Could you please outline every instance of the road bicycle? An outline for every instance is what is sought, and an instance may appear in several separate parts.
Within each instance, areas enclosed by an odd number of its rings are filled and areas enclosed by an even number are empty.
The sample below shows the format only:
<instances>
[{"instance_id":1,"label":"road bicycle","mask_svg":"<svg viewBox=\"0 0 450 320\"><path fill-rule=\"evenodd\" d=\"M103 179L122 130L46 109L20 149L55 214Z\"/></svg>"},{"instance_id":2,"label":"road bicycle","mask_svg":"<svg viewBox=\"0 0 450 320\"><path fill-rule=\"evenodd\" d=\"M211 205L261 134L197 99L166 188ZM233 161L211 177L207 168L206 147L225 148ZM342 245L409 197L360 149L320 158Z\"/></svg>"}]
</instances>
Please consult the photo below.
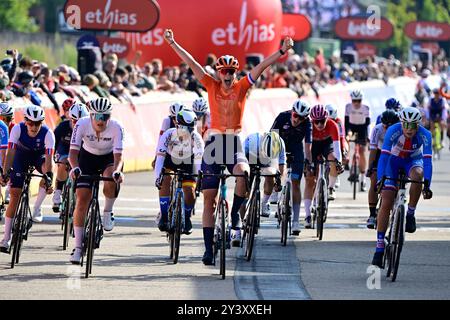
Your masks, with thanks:
<instances>
[{"instance_id":1,"label":"road bicycle","mask_svg":"<svg viewBox=\"0 0 450 320\"><path fill-rule=\"evenodd\" d=\"M19 263L21 251L23 247L23 241L28 239L29 232L33 224L31 212L29 204L30 192L29 190L31 181L33 177L44 179L47 187L51 186L51 181L46 175L38 174L34 174L35 168L31 165L26 172L18 173L25 178L21 193L15 213L14 219L13 221L12 236L10 252L12 251L11 268L14 268L15 264Z\"/></svg>"},{"instance_id":2,"label":"road bicycle","mask_svg":"<svg viewBox=\"0 0 450 320\"><path fill-rule=\"evenodd\" d=\"M217 255L220 251L220 274L222 279L225 279L226 275L226 249L230 249L230 242L231 228L229 220L229 206L227 200L227 191L226 180L230 177L244 177L248 185L248 174L241 175L229 174L225 174L226 165L220 165L220 174L206 174L199 171L199 178L200 184L203 177L210 177L208 176L218 177L220 181L219 194L219 200L217 204L217 208L215 213L214 242L214 253L213 264L215 265Z\"/></svg>"},{"instance_id":3,"label":"road bicycle","mask_svg":"<svg viewBox=\"0 0 450 320\"><path fill-rule=\"evenodd\" d=\"M314 195L312 203L311 210L313 218L313 228L317 227L316 235L321 241L323 237L323 228L327 218L329 197L328 194L328 182L330 170L329 162L335 163L335 160L326 160L321 157L315 161L315 165L318 171L315 188Z\"/></svg>"},{"instance_id":4,"label":"road bicycle","mask_svg":"<svg viewBox=\"0 0 450 320\"><path fill-rule=\"evenodd\" d=\"M75 184L81 179L84 182L93 182L92 192L92 196L89 204L84 226L84 234L82 246L82 256L81 265L83 268L85 257L86 255L86 263L85 278L88 278L91 273L92 275L92 268L94 255L94 251L100 247L100 243L103 237L103 227L100 212L99 202L98 198L100 181L107 182L115 182L114 178L110 177L105 177L98 175L80 175L79 171L74 173L76 177ZM119 185L116 183L116 197L119 192Z\"/></svg>"},{"instance_id":5,"label":"road bicycle","mask_svg":"<svg viewBox=\"0 0 450 320\"><path fill-rule=\"evenodd\" d=\"M74 182L69 176L63 187L62 192L62 201L60 205L60 209L61 229L63 232L63 250L66 250L68 246L69 238L74 236L73 219L73 213L75 208L76 198ZM66 164L69 172L70 170L70 165Z\"/></svg>"},{"instance_id":6,"label":"road bicycle","mask_svg":"<svg viewBox=\"0 0 450 320\"><path fill-rule=\"evenodd\" d=\"M276 183L281 186L280 175L278 174L261 174L261 166L256 165L251 167L250 178L250 196L246 206L245 215L243 221L243 234L241 244L242 248L244 243L246 243L245 250L245 257L247 261L250 261L252 256L254 245L254 240L260 226L261 200L261 190L260 192L261 177L265 177L276 178Z\"/></svg>"},{"instance_id":7,"label":"road bicycle","mask_svg":"<svg viewBox=\"0 0 450 320\"><path fill-rule=\"evenodd\" d=\"M387 263L387 277L390 277L392 282L396 281L400 261L400 257L403 247L405 239L405 228L406 222L405 217L407 210L406 183L416 183L423 184L423 181L415 181L408 178L403 170L399 170L399 178L395 179L387 177L383 177L380 186L383 186L386 180L390 180L398 182L399 184L393 208L390 215L390 222L388 234L385 239L387 243L385 247L385 253L383 263L383 267L384 269ZM377 191L381 192L381 188Z\"/></svg>"},{"instance_id":8,"label":"road bicycle","mask_svg":"<svg viewBox=\"0 0 450 320\"><path fill-rule=\"evenodd\" d=\"M163 168L163 176L172 176L174 177L171 182L170 190L171 198L168 211L169 230L167 233L167 237L170 244L170 259L173 259L173 263L177 264L179 256L179 252L181 239L181 235L185 230L185 215L184 194L182 185L184 177L196 177L198 176L183 171L183 170L178 169L174 172L166 172Z\"/></svg>"},{"instance_id":9,"label":"road bicycle","mask_svg":"<svg viewBox=\"0 0 450 320\"><path fill-rule=\"evenodd\" d=\"M282 189L281 194L277 206L277 212L278 226L281 230L281 242L282 246L286 246L288 234L291 235L291 226L292 206L293 202L292 187L292 167L293 155L290 153L286 153L287 171L287 176L285 184Z\"/></svg>"},{"instance_id":10,"label":"road bicycle","mask_svg":"<svg viewBox=\"0 0 450 320\"><path fill-rule=\"evenodd\" d=\"M360 157L359 150L357 142L358 134L354 132L350 140L349 138L349 143L353 143L354 147L353 150L354 150L351 162L350 173L348 180L351 183L353 191L353 200L355 200L356 199L357 187L359 183L359 177L358 172Z\"/></svg>"}]
</instances>

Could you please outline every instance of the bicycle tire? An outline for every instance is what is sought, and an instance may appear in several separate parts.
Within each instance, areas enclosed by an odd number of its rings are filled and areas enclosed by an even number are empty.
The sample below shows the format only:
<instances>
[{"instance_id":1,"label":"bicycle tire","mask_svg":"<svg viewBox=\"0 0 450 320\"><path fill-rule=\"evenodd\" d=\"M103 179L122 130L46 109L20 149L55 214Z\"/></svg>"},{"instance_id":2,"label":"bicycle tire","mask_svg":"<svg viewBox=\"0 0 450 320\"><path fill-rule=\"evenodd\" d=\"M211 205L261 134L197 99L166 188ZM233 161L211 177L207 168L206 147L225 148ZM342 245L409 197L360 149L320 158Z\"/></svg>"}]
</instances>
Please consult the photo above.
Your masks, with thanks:
<instances>
[{"instance_id":1,"label":"bicycle tire","mask_svg":"<svg viewBox=\"0 0 450 320\"><path fill-rule=\"evenodd\" d=\"M356 200L357 186L358 182L357 175L357 166L356 155L353 156L351 175L353 176L352 182L353 186L353 200Z\"/></svg>"},{"instance_id":2,"label":"bicycle tire","mask_svg":"<svg viewBox=\"0 0 450 320\"><path fill-rule=\"evenodd\" d=\"M182 205L181 193L178 193L176 201L175 218L175 227L173 233L173 254L174 252L173 259L173 263L177 265L179 255L180 243L181 238L182 210L183 210Z\"/></svg>"},{"instance_id":3,"label":"bicycle tire","mask_svg":"<svg viewBox=\"0 0 450 320\"><path fill-rule=\"evenodd\" d=\"M257 224L257 213L260 208L259 204L260 202L260 192L258 189L256 192L250 208L251 208L251 214L249 230L247 241L246 252L246 257L247 261L250 261L252 256L255 236L256 232Z\"/></svg>"},{"instance_id":4,"label":"bicycle tire","mask_svg":"<svg viewBox=\"0 0 450 320\"><path fill-rule=\"evenodd\" d=\"M97 208L95 199L93 199L89 208L89 217L88 219L89 229L87 245L87 257L85 274L85 278L88 278L92 271L92 267L94 251L95 250L94 246L95 236L96 230L97 214L96 210Z\"/></svg>"},{"instance_id":5,"label":"bicycle tire","mask_svg":"<svg viewBox=\"0 0 450 320\"><path fill-rule=\"evenodd\" d=\"M397 227L395 231L395 238L396 242L393 259L394 258L393 264L392 275L391 281L394 282L396 281L399 266L400 258L401 253L404 241L404 227L405 209L405 205L400 205L397 210L397 224L396 222Z\"/></svg>"},{"instance_id":6,"label":"bicycle tire","mask_svg":"<svg viewBox=\"0 0 450 320\"><path fill-rule=\"evenodd\" d=\"M13 233L11 244L12 257L11 260L11 269L14 269L15 264L19 263L20 253L22 245L23 239L24 226L25 226L24 218L27 213L26 206L26 197L22 194L19 200L19 202L13 223L14 232Z\"/></svg>"},{"instance_id":7,"label":"bicycle tire","mask_svg":"<svg viewBox=\"0 0 450 320\"><path fill-rule=\"evenodd\" d=\"M220 216L221 220L221 231L220 238L221 236L220 242L221 240L220 257L220 273L222 277L222 279L225 279L226 275L226 226L225 222L226 214L226 207L224 202L222 201L220 206L221 210Z\"/></svg>"},{"instance_id":8,"label":"bicycle tire","mask_svg":"<svg viewBox=\"0 0 450 320\"><path fill-rule=\"evenodd\" d=\"M286 246L287 245L288 225L288 221L290 218L291 211L290 202L291 185L288 182L286 186L286 191L284 201L284 206L282 218L281 236L282 246Z\"/></svg>"},{"instance_id":9,"label":"bicycle tire","mask_svg":"<svg viewBox=\"0 0 450 320\"><path fill-rule=\"evenodd\" d=\"M70 185L69 187L70 182L69 182L64 185L63 196L63 200L61 206L63 210L63 219L62 223L63 235L63 250L65 251L67 248L70 235L70 228L69 223L70 219L69 214L70 216Z\"/></svg>"},{"instance_id":10,"label":"bicycle tire","mask_svg":"<svg viewBox=\"0 0 450 320\"><path fill-rule=\"evenodd\" d=\"M323 234L323 228L324 220L325 208L326 204L325 203L324 195L325 189L324 182L323 179L320 183L319 188L319 198L317 210L317 237L321 240L322 240Z\"/></svg>"}]
</instances>

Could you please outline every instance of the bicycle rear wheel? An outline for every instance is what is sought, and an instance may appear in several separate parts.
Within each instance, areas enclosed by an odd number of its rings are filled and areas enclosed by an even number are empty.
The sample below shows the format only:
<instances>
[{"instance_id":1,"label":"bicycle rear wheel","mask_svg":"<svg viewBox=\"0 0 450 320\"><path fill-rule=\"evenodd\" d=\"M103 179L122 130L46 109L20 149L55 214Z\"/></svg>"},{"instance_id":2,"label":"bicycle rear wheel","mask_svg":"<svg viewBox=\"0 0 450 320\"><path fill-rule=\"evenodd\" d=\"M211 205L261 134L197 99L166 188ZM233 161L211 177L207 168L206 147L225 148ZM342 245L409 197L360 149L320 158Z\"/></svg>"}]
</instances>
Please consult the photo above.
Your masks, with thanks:
<instances>
[{"instance_id":1,"label":"bicycle rear wheel","mask_svg":"<svg viewBox=\"0 0 450 320\"><path fill-rule=\"evenodd\" d=\"M13 234L11 244L12 255L11 264L11 269L14 268L15 264L19 263L20 253L22 246L23 241L23 237L27 222L26 216L28 212L27 207L27 197L22 195L19 201L18 211L17 209L13 223Z\"/></svg>"},{"instance_id":2,"label":"bicycle rear wheel","mask_svg":"<svg viewBox=\"0 0 450 320\"><path fill-rule=\"evenodd\" d=\"M323 229L324 219L326 207L325 199L324 195L325 189L324 181L322 179L319 185L319 194L318 192L319 197L317 209L317 237L321 240L322 240L323 234Z\"/></svg>"},{"instance_id":3,"label":"bicycle rear wheel","mask_svg":"<svg viewBox=\"0 0 450 320\"><path fill-rule=\"evenodd\" d=\"M257 216L258 212L260 209L260 192L261 191L257 190L250 206L250 216L249 218L250 222L247 226L248 230L247 240L246 253L246 257L247 261L250 261L253 252L254 240L256 232L257 226Z\"/></svg>"},{"instance_id":4,"label":"bicycle rear wheel","mask_svg":"<svg viewBox=\"0 0 450 320\"><path fill-rule=\"evenodd\" d=\"M399 265L401 253L404 241L404 227L405 209L405 205L400 205L397 210L396 217L396 229L394 235L394 243L392 253L392 279L391 277L392 283L396 281Z\"/></svg>"},{"instance_id":5,"label":"bicycle rear wheel","mask_svg":"<svg viewBox=\"0 0 450 320\"><path fill-rule=\"evenodd\" d=\"M92 271L92 266L95 247L95 239L97 219L97 203L95 199L93 199L89 208L89 215L87 224L89 229L86 233L87 239L87 257L85 274L85 278L88 278Z\"/></svg>"},{"instance_id":6,"label":"bicycle rear wheel","mask_svg":"<svg viewBox=\"0 0 450 320\"><path fill-rule=\"evenodd\" d=\"M178 193L176 200L175 213L175 226L173 232L173 263L177 265L179 254L180 243L181 237L182 214L183 207L182 209L182 202L181 193Z\"/></svg>"},{"instance_id":7,"label":"bicycle rear wheel","mask_svg":"<svg viewBox=\"0 0 450 320\"><path fill-rule=\"evenodd\" d=\"M225 279L226 273L226 237L227 232L226 231L226 206L223 200L220 205L220 213L219 211L221 221L220 240L221 243L220 248L220 273L222 277L222 279Z\"/></svg>"}]
</instances>

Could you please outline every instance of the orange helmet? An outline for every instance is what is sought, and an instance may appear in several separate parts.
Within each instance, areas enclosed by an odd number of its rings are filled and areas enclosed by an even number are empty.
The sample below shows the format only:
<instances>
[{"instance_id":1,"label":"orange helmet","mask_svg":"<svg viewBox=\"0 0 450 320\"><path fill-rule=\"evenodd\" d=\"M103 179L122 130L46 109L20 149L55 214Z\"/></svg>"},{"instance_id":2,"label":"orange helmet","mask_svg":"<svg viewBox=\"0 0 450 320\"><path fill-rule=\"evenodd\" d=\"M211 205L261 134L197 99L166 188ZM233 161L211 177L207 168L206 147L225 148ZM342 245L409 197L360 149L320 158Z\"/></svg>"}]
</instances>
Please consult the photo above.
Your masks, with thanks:
<instances>
[{"instance_id":1,"label":"orange helmet","mask_svg":"<svg viewBox=\"0 0 450 320\"><path fill-rule=\"evenodd\" d=\"M62 107L65 113L66 112L72 107L72 106L76 101L72 98L70 98L66 99L62 104Z\"/></svg>"},{"instance_id":2,"label":"orange helmet","mask_svg":"<svg viewBox=\"0 0 450 320\"><path fill-rule=\"evenodd\" d=\"M216 64L216 69L219 70L226 68L235 69L239 69L239 63L237 59L233 56L229 55L225 55L218 58Z\"/></svg>"}]
</instances>

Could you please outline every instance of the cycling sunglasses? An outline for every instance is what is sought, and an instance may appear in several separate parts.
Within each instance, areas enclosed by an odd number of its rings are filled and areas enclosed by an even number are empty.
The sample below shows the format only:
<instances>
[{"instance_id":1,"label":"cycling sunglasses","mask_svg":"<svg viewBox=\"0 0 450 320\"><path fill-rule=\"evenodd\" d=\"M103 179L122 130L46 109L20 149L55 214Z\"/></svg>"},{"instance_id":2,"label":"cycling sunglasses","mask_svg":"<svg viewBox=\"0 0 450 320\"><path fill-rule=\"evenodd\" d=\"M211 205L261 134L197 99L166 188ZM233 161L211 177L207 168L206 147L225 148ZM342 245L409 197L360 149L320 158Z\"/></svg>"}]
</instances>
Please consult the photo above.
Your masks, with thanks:
<instances>
[{"instance_id":1,"label":"cycling sunglasses","mask_svg":"<svg viewBox=\"0 0 450 320\"><path fill-rule=\"evenodd\" d=\"M321 119L323 120L314 120L314 124L319 125L320 124L325 125L326 119Z\"/></svg>"},{"instance_id":2,"label":"cycling sunglasses","mask_svg":"<svg viewBox=\"0 0 450 320\"><path fill-rule=\"evenodd\" d=\"M352 100L353 103L360 103L363 101L361 100Z\"/></svg>"},{"instance_id":3,"label":"cycling sunglasses","mask_svg":"<svg viewBox=\"0 0 450 320\"><path fill-rule=\"evenodd\" d=\"M38 127L42 125L43 121L36 121L26 120L26 123L30 126Z\"/></svg>"},{"instance_id":4,"label":"cycling sunglasses","mask_svg":"<svg viewBox=\"0 0 450 320\"><path fill-rule=\"evenodd\" d=\"M104 121L104 122L108 121L111 117L111 115L109 114L102 114L94 113L96 114L92 114L94 120L97 121Z\"/></svg>"},{"instance_id":5,"label":"cycling sunglasses","mask_svg":"<svg viewBox=\"0 0 450 320\"><path fill-rule=\"evenodd\" d=\"M419 124L414 122L413 123L403 122L402 123L402 127L405 129L418 129Z\"/></svg>"},{"instance_id":6,"label":"cycling sunglasses","mask_svg":"<svg viewBox=\"0 0 450 320\"><path fill-rule=\"evenodd\" d=\"M293 110L292 112L292 117L295 119L297 119L301 121L305 120L307 117L301 116L295 112Z\"/></svg>"},{"instance_id":7,"label":"cycling sunglasses","mask_svg":"<svg viewBox=\"0 0 450 320\"><path fill-rule=\"evenodd\" d=\"M220 72L221 74L225 76L225 75L229 74L230 75L234 75L236 73L236 69L228 68L224 69L221 69Z\"/></svg>"}]
</instances>

